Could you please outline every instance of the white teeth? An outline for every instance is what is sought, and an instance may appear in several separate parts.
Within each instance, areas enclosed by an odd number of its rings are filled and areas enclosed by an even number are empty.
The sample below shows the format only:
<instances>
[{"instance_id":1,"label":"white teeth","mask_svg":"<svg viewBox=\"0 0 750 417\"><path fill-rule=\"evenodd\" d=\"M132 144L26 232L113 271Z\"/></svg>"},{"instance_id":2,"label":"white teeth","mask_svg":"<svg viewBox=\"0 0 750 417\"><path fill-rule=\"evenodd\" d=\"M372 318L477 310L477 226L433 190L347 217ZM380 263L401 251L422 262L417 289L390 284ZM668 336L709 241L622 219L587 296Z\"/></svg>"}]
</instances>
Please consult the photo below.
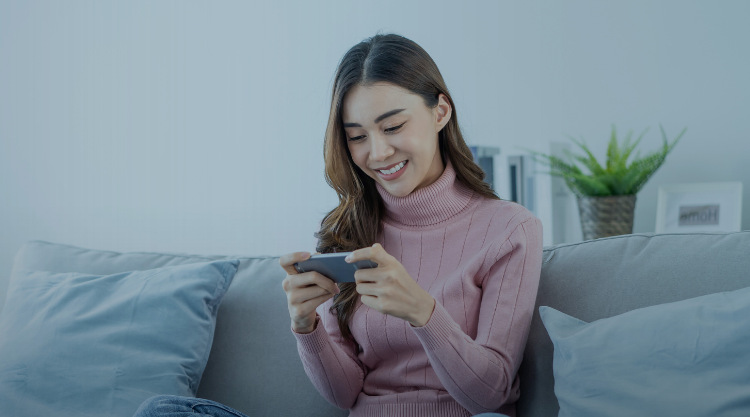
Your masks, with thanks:
<instances>
[{"instance_id":1,"label":"white teeth","mask_svg":"<svg viewBox=\"0 0 750 417\"><path fill-rule=\"evenodd\" d=\"M389 170L380 170L381 173L386 174L390 174L394 173L398 171L405 165L406 161L403 161Z\"/></svg>"}]
</instances>

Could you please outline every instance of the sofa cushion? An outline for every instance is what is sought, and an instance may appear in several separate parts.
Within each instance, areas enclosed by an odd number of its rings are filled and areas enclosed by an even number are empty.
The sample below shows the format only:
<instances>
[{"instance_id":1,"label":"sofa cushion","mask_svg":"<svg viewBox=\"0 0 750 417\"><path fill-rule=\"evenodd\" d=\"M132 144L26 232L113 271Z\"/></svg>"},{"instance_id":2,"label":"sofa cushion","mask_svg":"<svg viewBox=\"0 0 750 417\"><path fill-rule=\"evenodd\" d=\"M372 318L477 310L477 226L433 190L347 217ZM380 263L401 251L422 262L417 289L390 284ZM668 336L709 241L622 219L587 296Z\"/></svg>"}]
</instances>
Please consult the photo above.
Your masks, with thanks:
<instances>
[{"instance_id":1,"label":"sofa cushion","mask_svg":"<svg viewBox=\"0 0 750 417\"><path fill-rule=\"evenodd\" d=\"M686 300L647 307L587 323L548 307L540 306L540 315L554 346L553 370L555 381L555 394L560 405L560 417L640 416L723 417L750 415L750 373L746 364L750 363L750 287L734 291L711 294Z\"/></svg>"},{"instance_id":2,"label":"sofa cushion","mask_svg":"<svg viewBox=\"0 0 750 417\"><path fill-rule=\"evenodd\" d=\"M542 270L536 304L529 335L519 373L521 393L517 406L518 416L553 417L558 415L559 407L554 393L553 362L553 345L539 315L539 306L548 306L587 322L614 316L639 308L678 301L724 291L731 291L750 286L750 231L728 233L648 234L632 234L544 248Z\"/></svg>"},{"instance_id":3,"label":"sofa cushion","mask_svg":"<svg viewBox=\"0 0 750 417\"><path fill-rule=\"evenodd\" d=\"M278 257L250 257L238 255L196 255L183 253L119 252L86 249L74 246L36 240L26 242L17 253L13 268L20 268L64 272L75 271L96 274L110 274L132 270L144 270L173 265L181 265L215 260L238 259L240 263L236 274L219 308L213 345L197 394L198 397L220 402L249 415L346 416L349 411L339 409L330 404L319 394L306 375L297 351L296 340L291 332L286 296L281 284L286 274L280 266ZM294 392L294 401L289 401L289 392Z\"/></svg>"},{"instance_id":4,"label":"sofa cushion","mask_svg":"<svg viewBox=\"0 0 750 417\"><path fill-rule=\"evenodd\" d=\"M6 305L0 316L0 401L4 414L18 417L51 415L60 416L131 416L142 402L152 396L162 394L189 396L195 395L210 352L218 308L239 266L238 259L189 264L103 275L75 272L55 272L16 268L12 272Z\"/></svg>"}]
</instances>

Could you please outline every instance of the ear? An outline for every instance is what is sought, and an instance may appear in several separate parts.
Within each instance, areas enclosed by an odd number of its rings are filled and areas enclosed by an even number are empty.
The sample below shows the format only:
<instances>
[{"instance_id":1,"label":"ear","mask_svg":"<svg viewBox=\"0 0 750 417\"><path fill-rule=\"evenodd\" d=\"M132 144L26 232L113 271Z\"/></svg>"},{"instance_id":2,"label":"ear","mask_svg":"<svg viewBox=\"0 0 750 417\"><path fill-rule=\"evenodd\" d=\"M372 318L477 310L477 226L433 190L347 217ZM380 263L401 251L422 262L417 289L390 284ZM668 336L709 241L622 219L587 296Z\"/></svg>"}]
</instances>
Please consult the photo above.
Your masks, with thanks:
<instances>
[{"instance_id":1,"label":"ear","mask_svg":"<svg viewBox=\"0 0 750 417\"><path fill-rule=\"evenodd\" d=\"M439 101L437 107L434 109L436 117L437 131L438 132L448 123L452 115L452 107L448 99L442 92L439 96Z\"/></svg>"}]
</instances>

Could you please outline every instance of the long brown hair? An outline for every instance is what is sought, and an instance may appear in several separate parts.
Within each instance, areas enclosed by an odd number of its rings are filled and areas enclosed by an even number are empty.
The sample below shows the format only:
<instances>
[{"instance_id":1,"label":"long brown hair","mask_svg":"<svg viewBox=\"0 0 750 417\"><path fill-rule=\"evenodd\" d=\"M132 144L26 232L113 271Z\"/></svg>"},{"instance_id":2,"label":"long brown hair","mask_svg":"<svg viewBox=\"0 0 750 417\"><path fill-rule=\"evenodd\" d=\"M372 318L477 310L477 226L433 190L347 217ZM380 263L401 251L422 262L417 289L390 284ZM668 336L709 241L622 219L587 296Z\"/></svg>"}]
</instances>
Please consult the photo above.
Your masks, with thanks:
<instances>
[{"instance_id":1,"label":"long brown hair","mask_svg":"<svg viewBox=\"0 0 750 417\"><path fill-rule=\"evenodd\" d=\"M456 173L456 179L481 196L492 199L499 199L493 190L484 180L485 175L482 169L474 162L472 154L461 135L455 106L437 66L428 54L416 43L404 37L394 34L377 34L354 46L344 55L337 69L333 86L329 118L324 141L325 176L327 183L338 193L339 204L324 217L319 231L314 234L318 241L316 250L321 253L352 251L373 245L383 228L381 221L384 215L385 207L374 180L362 171L353 161L348 148L342 118L343 99L346 93L356 85L366 86L379 81L394 84L422 97L426 106L431 109L437 107L439 94L445 94L452 108L452 117L439 133L439 148L443 164L449 158ZM339 327L343 337L355 341L348 326L357 304L358 296L355 283L342 283L329 311L337 315Z\"/></svg>"}]
</instances>

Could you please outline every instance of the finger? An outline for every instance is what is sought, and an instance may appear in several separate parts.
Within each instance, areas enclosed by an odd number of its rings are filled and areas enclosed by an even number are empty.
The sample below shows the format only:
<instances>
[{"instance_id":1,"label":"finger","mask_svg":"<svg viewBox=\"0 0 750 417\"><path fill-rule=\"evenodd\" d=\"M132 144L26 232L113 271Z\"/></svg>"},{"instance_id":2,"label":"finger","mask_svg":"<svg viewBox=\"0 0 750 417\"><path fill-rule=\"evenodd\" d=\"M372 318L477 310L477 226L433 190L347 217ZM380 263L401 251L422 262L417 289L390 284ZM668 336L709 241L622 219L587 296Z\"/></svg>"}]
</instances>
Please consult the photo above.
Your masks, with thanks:
<instances>
[{"instance_id":1,"label":"finger","mask_svg":"<svg viewBox=\"0 0 750 417\"><path fill-rule=\"evenodd\" d=\"M289 275L298 274L296 270L293 265L295 262L299 262L308 259L310 256L309 252L296 252L284 255L279 258L279 263L282 267Z\"/></svg>"},{"instance_id":2,"label":"finger","mask_svg":"<svg viewBox=\"0 0 750 417\"><path fill-rule=\"evenodd\" d=\"M377 284L369 283L363 283L357 282L356 287L357 293L361 295L375 296L376 298L379 294L379 288Z\"/></svg>"},{"instance_id":3,"label":"finger","mask_svg":"<svg viewBox=\"0 0 750 417\"><path fill-rule=\"evenodd\" d=\"M379 310L378 299L378 298L373 296L367 295L362 295L360 298L361 302L365 305L376 310Z\"/></svg>"},{"instance_id":4,"label":"finger","mask_svg":"<svg viewBox=\"0 0 750 417\"><path fill-rule=\"evenodd\" d=\"M349 263L356 262L362 260L370 260L378 264L378 266L387 262L390 256L379 243L375 243L373 246L356 250L351 253L345 260L345 261Z\"/></svg>"},{"instance_id":5,"label":"finger","mask_svg":"<svg viewBox=\"0 0 750 417\"><path fill-rule=\"evenodd\" d=\"M289 293L288 294L288 302L293 305L299 305L303 304L307 301L317 298L317 297L333 295L332 293L316 285L317 286L313 286L304 288L299 288Z\"/></svg>"},{"instance_id":6,"label":"finger","mask_svg":"<svg viewBox=\"0 0 750 417\"><path fill-rule=\"evenodd\" d=\"M338 287L334 281L315 271L311 271L290 276L289 281L289 285L290 289L310 287L308 286L314 285L318 286L331 293L338 293Z\"/></svg>"},{"instance_id":7,"label":"finger","mask_svg":"<svg viewBox=\"0 0 750 417\"><path fill-rule=\"evenodd\" d=\"M303 308L310 308L311 310L315 310L319 306L325 302L329 299L333 297L333 295L329 293L328 294L317 297L314 298L303 303Z\"/></svg>"},{"instance_id":8,"label":"finger","mask_svg":"<svg viewBox=\"0 0 750 417\"><path fill-rule=\"evenodd\" d=\"M371 247L367 247L365 248L357 249L345 258L345 262L350 263L357 262L357 261L370 259L371 253Z\"/></svg>"},{"instance_id":9,"label":"finger","mask_svg":"<svg viewBox=\"0 0 750 417\"><path fill-rule=\"evenodd\" d=\"M367 282L371 282L375 283L379 282L381 277L382 273L378 268L371 268L367 269L359 269L355 271L354 275L356 283Z\"/></svg>"}]
</instances>

